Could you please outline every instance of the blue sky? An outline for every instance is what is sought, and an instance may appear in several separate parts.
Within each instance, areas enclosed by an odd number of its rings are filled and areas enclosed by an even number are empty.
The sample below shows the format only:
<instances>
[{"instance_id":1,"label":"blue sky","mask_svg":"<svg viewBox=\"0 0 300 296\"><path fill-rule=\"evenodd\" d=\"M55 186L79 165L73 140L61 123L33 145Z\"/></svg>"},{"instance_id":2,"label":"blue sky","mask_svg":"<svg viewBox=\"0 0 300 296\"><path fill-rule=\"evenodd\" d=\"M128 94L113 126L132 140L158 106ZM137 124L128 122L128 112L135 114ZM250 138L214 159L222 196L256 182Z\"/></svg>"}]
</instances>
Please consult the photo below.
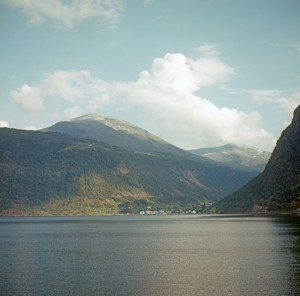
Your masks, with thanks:
<instances>
[{"instance_id":1,"label":"blue sky","mask_svg":"<svg viewBox=\"0 0 300 296\"><path fill-rule=\"evenodd\" d=\"M90 113L95 113L128 121L149 131L180 147L187 149L221 145L229 143L252 146L266 150L272 150L283 129L290 123L294 108L300 104L300 1L296 0L135 0L65 0L0 0L0 77L1 81L0 98L0 126L24 129L38 129L52 125L58 121L66 120Z\"/></svg>"}]
</instances>

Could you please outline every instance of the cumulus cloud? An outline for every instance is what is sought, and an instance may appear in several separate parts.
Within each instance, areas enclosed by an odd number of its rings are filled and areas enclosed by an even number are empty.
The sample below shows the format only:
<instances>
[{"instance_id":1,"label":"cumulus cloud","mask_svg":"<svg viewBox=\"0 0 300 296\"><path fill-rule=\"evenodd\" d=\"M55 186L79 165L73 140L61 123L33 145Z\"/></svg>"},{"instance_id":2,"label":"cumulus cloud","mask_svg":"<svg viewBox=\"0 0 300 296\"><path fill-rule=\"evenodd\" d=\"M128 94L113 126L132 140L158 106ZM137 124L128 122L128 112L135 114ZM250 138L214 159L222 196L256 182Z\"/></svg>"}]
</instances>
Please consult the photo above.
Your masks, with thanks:
<instances>
[{"instance_id":1,"label":"cumulus cloud","mask_svg":"<svg viewBox=\"0 0 300 296\"><path fill-rule=\"evenodd\" d=\"M197 78L198 82L198 87L205 87L225 84L235 73L234 69L228 65L222 62L218 56L219 52L214 44L205 44L193 50L200 54L199 58L195 60L191 59L188 59L194 74Z\"/></svg>"},{"instance_id":2,"label":"cumulus cloud","mask_svg":"<svg viewBox=\"0 0 300 296\"><path fill-rule=\"evenodd\" d=\"M157 87L165 91L170 92L174 92L185 94L192 93L199 89L198 84L197 78L192 71L191 66L187 59L184 55L180 54L167 54L162 58L156 59L154 60L150 71L142 71L138 80L138 84L142 86L148 86Z\"/></svg>"},{"instance_id":3,"label":"cumulus cloud","mask_svg":"<svg viewBox=\"0 0 300 296\"><path fill-rule=\"evenodd\" d=\"M218 56L218 53L213 45L205 45L194 50L201 54L198 58L194 59L185 57L183 54L166 54L163 58L155 59L152 64L151 71L142 71L138 82L141 84L148 84L155 85L167 91L174 91L178 93L187 94L194 93L203 87L220 86L228 80L235 73L234 69L221 61Z\"/></svg>"},{"instance_id":4,"label":"cumulus cloud","mask_svg":"<svg viewBox=\"0 0 300 296\"><path fill-rule=\"evenodd\" d=\"M119 110L123 119L143 127L146 121L151 131L174 144L187 149L219 145L230 143L253 146L271 150L275 142L271 134L261 128L261 119L258 113L252 113L248 114L237 110L224 107L220 108L207 99L199 96L201 89L209 87L221 87L236 71L220 60L217 52L212 46L208 47L198 49L198 57L194 59L187 57L180 53L174 54L167 53L164 57L155 59L149 70L142 71L136 81L125 82L115 81L105 81L94 76L89 71L59 71L46 75L43 81L38 86L32 87L26 86L27 92L37 93L34 97L46 99L54 97L59 98L69 105L63 115L68 118L80 116L85 113L96 112L101 113L104 107L108 110ZM27 101L21 95L28 99L24 86L11 94L16 103ZM135 117L125 112L130 109L139 114ZM137 122L136 118L143 118L143 122ZM24 109L24 105L18 104Z\"/></svg>"},{"instance_id":5,"label":"cumulus cloud","mask_svg":"<svg viewBox=\"0 0 300 296\"><path fill-rule=\"evenodd\" d=\"M6 121L0 121L0 128L2 128L9 127L9 123Z\"/></svg>"},{"instance_id":6,"label":"cumulus cloud","mask_svg":"<svg viewBox=\"0 0 300 296\"><path fill-rule=\"evenodd\" d=\"M262 90L252 89L254 90L248 90L244 92L251 94L249 95L252 95L252 101L259 104L270 103L272 103L277 99L282 96L281 92L280 91L276 89Z\"/></svg>"},{"instance_id":7,"label":"cumulus cloud","mask_svg":"<svg viewBox=\"0 0 300 296\"><path fill-rule=\"evenodd\" d=\"M1 0L6 4L19 9L27 16L29 25L38 25L48 21L53 24L67 28L72 28L79 23L85 20L92 18L105 21L112 25L112 26L118 24L121 16L122 6L122 0L69 0L71 1L55 0L42 1L40 0Z\"/></svg>"},{"instance_id":8,"label":"cumulus cloud","mask_svg":"<svg viewBox=\"0 0 300 296\"><path fill-rule=\"evenodd\" d=\"M260 127L261 119L258 113L247 114L236 109L220 108L208 100L192 94L173 93L161 91L160 89L131 86L135 89L130 88L123 94L123 98L134 106L138 106L140 113L144 114L144 118L150 121L154 121L161 137L183 148L195 148L219 145L230 143L242 145L246 144L261 148L271 149L275 142L271 134Z\"/></svg>"},{"instance_id":9,"label":"cumulus cloud","mask_svg":"<svg viewBox=\"0 0 300 296\"><path fill-rule=\"evenodd\" d=\"M92 77L88 71L58 71L47 75L43 82L42 89L43 87L45 93L49 96L58 96L62 98L67 101L73 102L77 102L83 100L87 95L91 95L91 88L93 88L95 84Z\"/></svg>"},{"instance_id":10,"label":"cumulus cloud","mask_svg":"<svg viewBox=\"0 0 300 296\"><path fill-rule=\"evenodd\" d=\"M31 87L26 84L25 84L20 87L20 88L16 90L11 92L11 97L14 103L23 111L32 115L36 115L42 111L44 99L43 98L39 87Z\"/></svg>"}]
</instances>

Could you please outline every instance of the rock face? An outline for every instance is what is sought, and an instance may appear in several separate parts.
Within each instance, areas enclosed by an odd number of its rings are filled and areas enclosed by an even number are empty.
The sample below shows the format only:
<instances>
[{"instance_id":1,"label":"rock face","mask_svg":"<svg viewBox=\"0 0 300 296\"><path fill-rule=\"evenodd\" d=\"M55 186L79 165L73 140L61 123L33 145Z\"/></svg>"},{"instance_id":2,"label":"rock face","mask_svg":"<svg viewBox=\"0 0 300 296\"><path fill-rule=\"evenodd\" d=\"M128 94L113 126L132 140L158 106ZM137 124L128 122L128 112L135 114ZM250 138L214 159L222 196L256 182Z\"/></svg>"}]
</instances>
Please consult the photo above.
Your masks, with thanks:
<instances>
[{"instance_id":1,"label":"rock face","mask_svg":"<svg viewBox=\"0 0 300 296\"><path fill-rule=\"evenodd\" d=\"M222 200L216 204L217 211L222 213L233 212L298 212L300 207L300 104L294 112L294 116L290 125L283 131L269 160L264 171L240 189Z\"/></svg>"}]
</instances>

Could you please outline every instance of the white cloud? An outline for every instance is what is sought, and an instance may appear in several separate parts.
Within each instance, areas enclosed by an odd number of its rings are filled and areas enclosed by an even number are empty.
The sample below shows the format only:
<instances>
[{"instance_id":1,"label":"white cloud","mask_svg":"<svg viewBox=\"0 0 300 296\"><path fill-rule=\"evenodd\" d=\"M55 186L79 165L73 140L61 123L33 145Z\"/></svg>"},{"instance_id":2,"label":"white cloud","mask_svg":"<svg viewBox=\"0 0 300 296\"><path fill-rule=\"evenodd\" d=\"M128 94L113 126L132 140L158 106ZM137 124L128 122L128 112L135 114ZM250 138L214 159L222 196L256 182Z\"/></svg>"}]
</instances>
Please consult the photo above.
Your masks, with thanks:
<instances>
[{"instance_id":1,"label":"white cloud","mask_svg":"<svg viewBox=\"0 0 300 296\"><path fill-rule=\"evenodd\" d=\"M300 92L296 92L292 94L290 98L279 98L277 101L277 102L282 110L286 113L292 115L294 110L295 110L298 105L299 107L300 101Z\"/></svg>"},{"instance_id":2,"label":"white cloud","mask_svg":"<svg viewBox=\"0 0 300 296\"><path fill-rule=\"evenodd\" d=\"M235 74L235 70L231 67L221 61L218 57L219 53L216 46L212 44L205 44L193 50L200 54L199 58L195 60L189 58L188 61L194 74L197 78L198 82L198 87L206 87L210 86L221 85L225 83Z\"/></svg>"},{"instance_id":3,"label":"white cloud","mask_svg":"<svg viewBox=\"0 0 300 296\"><path fill-rule=\"evenodd\" d=\"M9 127L9 123L6 121L0 121L0 128Z\"/></svg>"},{"instance_id":4,"label":"white cloud","mask_svg":"<svg viewBox=\"0 0 300 296\"><path fill-rule=\"evenodd\" d=\"M125 82L114 81L110 82L99 79L87 71L59 71L46 75L40 85L35 87L26 87L32 92L36 90L36 94L45 99L59 97L69 106L65 111L64 116L68 118L80 116L85 113L96 112L101 113L105 106L109 110L118 110L124 119L140 126L151 126L151 131L172 143L184 148L196 148L231 143L244 145L245 144L264 149L272 149L275 142L271 134L261 128L261 119L258 113L247 114L236 109L220 108L208 100L199 96L198 91L206 87L221 86L234 74L234 69L221 61L213 47L198 49L199 57L195 59L188 58L182 54L167 54L163 57L154 60L150 69L141 72L137 81ZM14 92L20 100L22 93L27 98L26 93L21 89ZM135 117L125 112L130 109L139 114ZM135 118L144 118L142 122L137 122ZM57 113L57 118L61 116Z\"/></svg>"},{"instance_id":5,"label":"white cloud","mask_svg":"<svg viewBox=\"0 0 300 296\"><path fill-rule=\"evenodd\" d=\"M138 82L142 84L154 84L165 90L171 90L185 94L193 93L204 87L221 86L235 73L234 69L221 61L218 56L218 53L213 45L209 44L210 45L205 45L195 49L200 55L197 59L186 58L183 54L166 54L163 58L155 59L152 64L151 71L142 71Z\"/></svg>"},{"instance_id":6,"label":"white cloud","mask_svg":"<svg viewBox=\"0 0 300 296\"><path fill-rule=\"evenodd\" d=\"M92 18L105 21L112 25L118 24L121 16L122 6L122 0L71 0L67 1L59 0L49 0L45 1L37 0L2 0L7 4L22 10L22 12L27 16L29 25L38 25L49 21L54 24L60 26L67 28L72 28L79 23L85 20Z\"/></svg>"},{"instance_id":7,"label":"white cloud","mask_svg":"<svg viewBox=\"0 0 300 296\"><path fill-rule=\"evenodd\" d=\"M252 101L259 104L270 103L272 103L282 96L281 92L279 90L275 89L261 90L253 89L251 90L246 90L245 92L250 94L251 96L252 94Z\"/></svg>"},{"instance_id":8,"label":"white cloud","mask_svg":"<svg viewBox=\"0 0 300 296\"><path fill-rule=\"evenodd\" d=\"M247 114L234 109L224 108L219 108L208 100L192 94L187 95L164 92L159 89L153 89L145 87L138 88L132 85L122 96L125 101L138 108L141 114L144 114L144 120L154 122L161 137L183 148L196 148L210 146L220 145L228 143L232 143L241 145L245 144L264 149L271 149L275 142L271 134L267 132L260 127L261 119L257 113Z\"/></svg>"},{"instance_id":9,"label":"white cloud","mask_svg":"<svg viewBox=\"0 0 300 296\"><path fill-rule=\"evenodd\" d=\"M102 93L104 94L98 94L100 95L96 96L90 100L89 101L87 106L87 110L90 112L96 112L103 106L110 101L110 96L106 93Z\"/></svg>"},{"instance_id":10,"label":"white cloud","mask_svg":"<svg viewBox=\"0 0 300 296\"><path fill-rule=\"evenodd\" d=\"M192 71L191 66L188 62L185 56L181 54L166 54L164 58L155 59L153 63L150 71L142 71L138 83L139 85L146 86L150 85L161 88L161 90L186 94L195 92L199 88L197 84L197 78Z\"/></svg>"},{"instance_id":11,"label":"white cloud","mask_svg":"<svg viewBox=\"0 0 300 296\"><path fill-rule=\"evenodd\" d=\"M298 91L294 92L290 94L285 94L281 91L276 89L263 90L259 90L253 89L255 90L246 90L243 92L248 93L252 96L252 101L259 104L276 104L281 110L283 112L292 116L293 112L295 109L300 103L300 92Z\"/></svg>"},{"instance_id":12,"label":"white cloud","mask_svg":"<svg viewBox=\"0 0 300 296\"><path fill-rule=\"evenodd\" d=\"M58 96L62 98L67 101L73 102L77 102L83 100L89 92L88 89L94 85L93 79L88 71L57 71L49 75L49 73L43 82L42 88L44 89L44 93L50 96Z\"/></svg>"},{"instance_id":13,"label":"white cloud","mask_svg":"<svg viewBox=\"0 0 300 296\"><path fill-rule=\"evenodd\" d=\"M281 91L276 89L263 90L259 90L253 89L255 90L244 90L244 93L249 93L252 97L252 101L261 105L264 104L270 104L274 105L283 113L284 117L282 125L285 127L291 122L293 116L293 112L300 103L300 92L296 91L292 93L286 93L286 94Z\"/></svg>"},{"instance_id":14,"label":"white cloud","mask_svg":"<svg viewBox=\"0 0 300 296\"><path fill-rule=\"evenodd\" d=\"M83 109L79 106L75 105L77 106L70 107L72 108L67 108L65 111L65 116L69 119L80 117L82 114L83 116Z\"/></svg>"},{"instance_id":15,"label":"white cloud","mask_svg":"<svg viewBox=\"0 0 300 296\"><path fill-rule=\"evenodd\" d=\"M26 84L25 84L20 87L20 88L16 90L11 92L11 97L14 103L23 111L32 115L36 115L41 112L43 108L43 104L44 100L41 93L40 89L37 87L31 87Z\"/></svg>"},{"instance_id":16,"label":"white cloud","mask_svg":"<svg viewBox=\"0 0 300 296\"><path fill-rule=\"evenodd\" d=\"M216 45L212 43L203 43L199 47L192 49L196 52L201 53L199 54L203 55L207 57L207 56L216 57L220 54L219 53L218 49Z\"/></svg>"}]
</instances>

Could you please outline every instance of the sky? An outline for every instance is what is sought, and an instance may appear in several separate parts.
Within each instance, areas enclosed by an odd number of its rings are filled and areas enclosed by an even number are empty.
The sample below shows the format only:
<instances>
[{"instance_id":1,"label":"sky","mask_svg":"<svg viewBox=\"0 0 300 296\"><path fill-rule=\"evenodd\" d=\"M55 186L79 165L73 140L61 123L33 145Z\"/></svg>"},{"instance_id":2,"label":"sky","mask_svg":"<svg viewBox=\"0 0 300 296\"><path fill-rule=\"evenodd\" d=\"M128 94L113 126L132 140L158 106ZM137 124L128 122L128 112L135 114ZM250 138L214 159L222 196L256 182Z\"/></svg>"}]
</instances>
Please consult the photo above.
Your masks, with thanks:
<instances>
[{"instance_id":1,"label":"sky","mask_svg":"<svg viewBox=\"0 0 300 296\"><path fill-rule=\"evenodd\" d=\"M246 145L269 151L273 149L282 131L291 121L294 109L300 104L300 1L296 0L70 0L0 0L0 127L34 130L50 126L58 122L93 113L124 120L145 129L179 147L186 149L219 146L226 144Z\"/></svg>"}]
</instances>

